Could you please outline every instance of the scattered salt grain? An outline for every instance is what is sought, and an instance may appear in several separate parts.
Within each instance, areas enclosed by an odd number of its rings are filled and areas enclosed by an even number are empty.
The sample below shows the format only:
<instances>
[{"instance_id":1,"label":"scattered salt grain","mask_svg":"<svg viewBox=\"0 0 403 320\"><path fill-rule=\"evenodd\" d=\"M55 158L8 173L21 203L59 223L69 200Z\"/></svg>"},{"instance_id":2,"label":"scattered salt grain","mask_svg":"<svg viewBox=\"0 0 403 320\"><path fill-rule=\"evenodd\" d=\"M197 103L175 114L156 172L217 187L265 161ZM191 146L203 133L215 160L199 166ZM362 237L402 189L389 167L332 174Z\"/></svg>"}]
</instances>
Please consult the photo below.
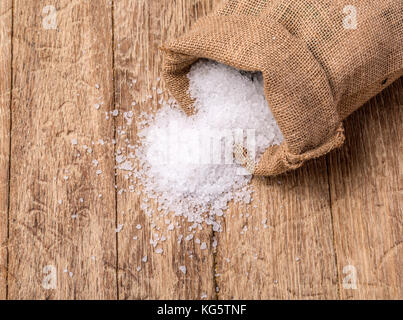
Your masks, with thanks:
<instances>
[{"instance_id":1,"label":"scattered salt grain","mask_svg":"<svg viewBox=\"0 0 403 320\"><path fill-rule=\"evenodd\" d=\"M122 230L124 225L123 224L119 224L115 230L116 233L122 232L120 231Z\"/></svg>"},{"instance_id":2,"label":"scattered salt grain","mask_svg":"<svg viewBox=\"0 0 403 320\"><path fill-rule=\"evenodd\" d=\"M147 255L143 257L142 260L145 264L146 263L148 259Z\"/></svg>"},{"instance_id":3,"label":"scattered salt grain","mask_svg":"<svg viewBox=\"0 0 403 320\"><path fill-rule=\"evenodd\" d=\"M213 239L213 243L212 244L213 248L216 248L218 244L218 242L216 238L214 236Z\"/></svg>"},{"instance_id":4,"label":"scattered salt grain","mask_svg":"<svg viewBox=\"0 0 403 320\"><path fill-rule=\"evenodd\" d=\"M132 171L133 169L133 165L131 161L126 161L124 162L118 166L118 169L125 171Z\"/></svg>"},{"instance_id":5,"label":"scattered salt grain","mask_svg":"<svg viewBox=\"0 0 403 320\"><path fill-rule=\"evenodd\" d=\"M239 233L244 234L247 232L248 228L247 226L244 226L241 232Z\"/></svg>"},{"instance_id":6,"label":"scattered salt grain","mask_svg":"<svg viewBox=\"0 0 403 320\"><path fill-rule=\"evenodd\" d=\"M200 247L201 250L205 250L207 247L207 246L205 242L203 242Z\"/></svg>"},{"instance_id":7,"label":"scattered salt grain","mask_svg":"<svg viewBox=\"0 0 403 320\"><path fill-rule=\"evenodd\" d=\"M179 269L183 274L186 274L187 271L186 266L180 266Z\"/></svg>"},{"instance_id":8,"label":"scattered salt grain","mask_svg":"<svg viewBox=\"0 0 403 320\"><path fill-rule=\"evenodd\" d=\"M77 145L78 143L77 139L73 138L71 141L72 146L73 145Z\"/></svg>"},{"instance_id":9,"label":"scattered salt grain","mask_svg":"<svg viewBox=\"0 0 403 320\"><path fill-rule=\"evenodd\" d=\"M119 164L126 160L126 156L122 155L117 155L116 158L116 162Z\"/></svg>"},{"instance_id":10,"label":"scattered salt grain","mask_svg":"<svg viewBox=\"0 0 403 320\"><path fill-rule=\"evenodd\" d=\"M136 224L136 229L139 230L143 227L139 224L137 226Z\"/></svg>"},{"instance_id":11,"label":"scattered salt grain","mask_svg":"<svg viewBox=\"0 0 403 320\"><path fill-rule=\"evenodd\" d=\"M163 249L159 248L158 247L155 251L155 253L160 254L164 253L163 252Z\"/></svg>"}]
</instances>

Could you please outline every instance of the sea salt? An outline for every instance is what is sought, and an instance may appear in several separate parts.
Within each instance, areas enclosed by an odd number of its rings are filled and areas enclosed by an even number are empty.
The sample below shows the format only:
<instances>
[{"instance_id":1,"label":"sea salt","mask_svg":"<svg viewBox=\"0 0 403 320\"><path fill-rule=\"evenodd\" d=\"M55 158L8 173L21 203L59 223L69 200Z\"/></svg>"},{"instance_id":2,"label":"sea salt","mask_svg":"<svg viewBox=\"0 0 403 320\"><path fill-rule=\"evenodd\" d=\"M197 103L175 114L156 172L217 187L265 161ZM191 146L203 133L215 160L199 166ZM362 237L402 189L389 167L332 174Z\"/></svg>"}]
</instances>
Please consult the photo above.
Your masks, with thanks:
<instances>
[{"instance_id":1,"label":"sea salt","mask_svg":"<svg viewBox=\"0 0 403 320\"><path fill-rule=\"evenodd\" d=\"M189 117L177 105L173 99L163 103L158 112L153 116L142 113L138 122L143 125L138 134L140 142L134 153L141 167L136 170L133 161L119 161L124 158L119 154L117 168L124 171L130 171L138 179L146 199L156 199L158 210L184 217L190 222L198 224L205 223L213 226L213 230L220 231L220 226L216 218L223 215L230 201L250 203L253 190L250 186L251 176L234 158L234 147L237 143L242 146L250 144L254 149L255 160L259 160L264 151L270 146L281 144L283 137L265 98L262 75L258 73L246 73L215 62L203 60L193 65L188 75L189 81L189 94L195 101L195 113ZM143 203L140 208L148 215L152 215L151 206ZM184 239L191 240L194 235L189 235ZM173 229L171 224L168 229Z\"/></svg>"},{"instance_id":2,"label":"sea salt","mask_svg":"<svg viewBox=\"0 0 403 320\"><path fill-rule=\"evenodd\" d=\"M186 266L180 266L179 269L183 274L186 274L187 270Z\"/></svg>"}]
</instances>

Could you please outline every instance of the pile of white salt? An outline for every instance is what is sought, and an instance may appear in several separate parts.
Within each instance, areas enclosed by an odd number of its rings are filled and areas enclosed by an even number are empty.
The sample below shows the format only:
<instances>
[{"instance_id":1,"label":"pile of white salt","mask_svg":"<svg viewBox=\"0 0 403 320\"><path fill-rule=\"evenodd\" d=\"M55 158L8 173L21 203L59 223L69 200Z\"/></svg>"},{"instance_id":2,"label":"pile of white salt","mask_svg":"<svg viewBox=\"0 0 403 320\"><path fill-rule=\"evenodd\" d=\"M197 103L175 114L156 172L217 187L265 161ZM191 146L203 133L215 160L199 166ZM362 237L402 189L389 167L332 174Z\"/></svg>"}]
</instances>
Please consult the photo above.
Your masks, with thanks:
<instances>
[{"instance_id":1,"label":"pile of white salt","mask_svg":"<svg viewBox=\"0 0 403 320\"><path fill-rule=\"evenodd\" d=\"M152 215L152 210L147 199L154 199L160 212L173 214L184 217L196 227L200 228L202 223L211 224L216 232L221 229L215 218L223 215L230 201L250 203L253 190L250 186L251 176L245 173L243 166L234 159L234 144L239 143L254 146L256 162L269 146L279 144L284 140L265 98L262 75L246 73L212 61L202 60L192 66L188 76L190 81L189 92L190 96L195 99L195 115L188 116L172 101L164 103L154 116L144 116L142 129L138 132L140 143L135 153L135 157L139 162L139 169L132 170L142 185L145 198L141 207L147 214Z\"/></svg>"}]
</instances>

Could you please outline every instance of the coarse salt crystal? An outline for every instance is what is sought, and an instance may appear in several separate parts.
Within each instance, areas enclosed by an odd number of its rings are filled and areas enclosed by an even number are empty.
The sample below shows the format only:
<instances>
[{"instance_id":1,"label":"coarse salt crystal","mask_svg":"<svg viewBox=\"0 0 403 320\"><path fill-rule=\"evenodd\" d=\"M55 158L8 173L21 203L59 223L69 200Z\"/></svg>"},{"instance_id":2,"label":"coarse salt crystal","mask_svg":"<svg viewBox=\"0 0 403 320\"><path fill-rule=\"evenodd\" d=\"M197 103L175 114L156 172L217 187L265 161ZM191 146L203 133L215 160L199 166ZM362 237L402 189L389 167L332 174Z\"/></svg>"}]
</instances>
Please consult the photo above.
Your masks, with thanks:
<instances>
[{"instance_id":1,"label":"coarse salt crystal","mask_svg":"<svg viewBox=\"0 0 403 320\"><path fill-rule=\"evenodd\" d=\"M186 274L187 271L186 266L179 266L179 270L184 274Z\"/></svg>"}]
</instances>

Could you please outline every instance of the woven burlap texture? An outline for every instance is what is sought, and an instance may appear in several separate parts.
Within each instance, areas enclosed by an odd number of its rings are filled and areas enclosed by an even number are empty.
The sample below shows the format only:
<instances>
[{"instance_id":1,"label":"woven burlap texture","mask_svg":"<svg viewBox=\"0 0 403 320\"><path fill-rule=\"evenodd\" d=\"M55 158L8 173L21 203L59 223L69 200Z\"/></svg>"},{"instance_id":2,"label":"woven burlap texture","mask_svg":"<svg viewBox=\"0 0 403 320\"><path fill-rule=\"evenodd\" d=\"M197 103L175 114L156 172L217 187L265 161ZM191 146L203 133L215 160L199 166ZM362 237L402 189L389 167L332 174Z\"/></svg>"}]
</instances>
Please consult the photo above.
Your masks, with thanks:
<instances>
[{"instance_id":1,"label":"woven burlap texture","mask_svg":"<svg viewBox=\"0 0 403 320\"><path fill-rule=\"evenodd\" d=\"M247 71L259 71L263 74L266 99L286 140L280 145L268 148L254 168L254 175L276 175L299 167L307 160L321 156L344 143L343 119L403 74L403 0L382 0L376 1L362 0L350 1L330 0L231 0L226 2L212 15L202 18L186 34L163 45L164 59L163 75L169 90L188 114L192 113L192 101L187 93L189 84L187 74L191 65L201 58L211 59Z\"/></svg>"}]
</instances>

